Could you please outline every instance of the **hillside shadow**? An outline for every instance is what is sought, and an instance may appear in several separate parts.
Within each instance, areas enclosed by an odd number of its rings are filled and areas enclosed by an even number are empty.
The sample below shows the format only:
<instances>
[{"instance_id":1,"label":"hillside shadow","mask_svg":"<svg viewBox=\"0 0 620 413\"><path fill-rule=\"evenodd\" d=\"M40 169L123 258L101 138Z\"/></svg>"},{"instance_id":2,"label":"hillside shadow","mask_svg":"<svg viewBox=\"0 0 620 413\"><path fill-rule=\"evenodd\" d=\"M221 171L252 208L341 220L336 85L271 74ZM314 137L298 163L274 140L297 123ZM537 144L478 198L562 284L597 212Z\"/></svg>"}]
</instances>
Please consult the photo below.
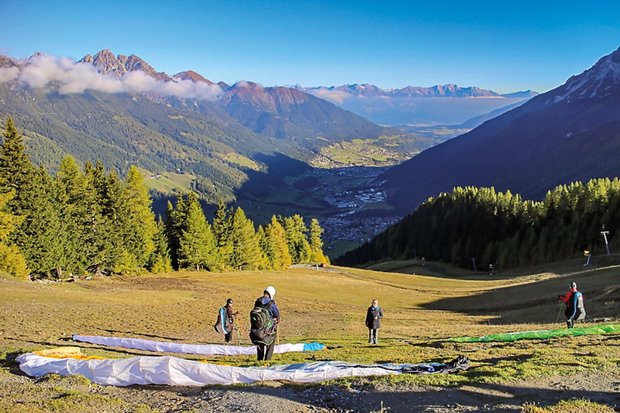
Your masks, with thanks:
<instances>
[{"instance_id":1,"label":"hillside shadow","mask_svg":"<svg viewBox=\"0 0 620 413\"><path fill-rule=\"evenodd\" d=\"M615 275L610 272L595 272L580 274L569 277L557 277L524 284L509 286L468 296L444 298L420 305L423 309L450 311L475 316L489 316L488 323L495 324L546 323L563 323L564 319L562 306L558 299L558 295L567 293L570 281L576 281L584 296L587 318L607 316L618 316L618 308L612 304L620 300L620 284Z\"/></svg>"},{"instance_id":2,"label":"hillside shadow","mask_svg":"<svg viewBox=\"0 0 620 413\"><path fill-rule=\"evenodd\" d=\"M292 158L281 153L275 153L271 154L256 154L253 159L266 165L266 171L262 171L246 170L245 172L248 177L247 181L235 192L238 197L246 198L251 197L264 197L282 189L285 184L285 178L300 175L312 169L309 165L302 161Z\"/></svg>"}]
</instances>

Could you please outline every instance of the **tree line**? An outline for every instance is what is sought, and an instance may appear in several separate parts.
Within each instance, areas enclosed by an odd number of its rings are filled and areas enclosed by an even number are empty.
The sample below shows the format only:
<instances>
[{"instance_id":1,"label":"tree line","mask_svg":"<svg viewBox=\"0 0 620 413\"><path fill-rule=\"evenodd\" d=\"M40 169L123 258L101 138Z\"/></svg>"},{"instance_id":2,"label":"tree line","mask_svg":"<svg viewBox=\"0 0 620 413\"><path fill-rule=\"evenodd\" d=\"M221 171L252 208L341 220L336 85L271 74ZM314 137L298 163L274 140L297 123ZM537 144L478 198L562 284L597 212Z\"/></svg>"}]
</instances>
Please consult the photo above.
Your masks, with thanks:
<instances>
[{"instance_id":1,"label":"tree line","mask_svg":"<svg viewBox=\"0 0 620 413\"><path fill-rule=\"evenodd\" d=\"M559 186L548 192L542 201L523 200L520 195L509 192L496 192L494 188L458 187L451 193L444 193L423 203L411 214L368 242L338 259L337 263L343 265L355 265L387 259L401 259L422 258L447 262L471 269L475 258L478 268L488 268L489 264L499 268L505 268L544 263L583 256L585 251L600 253L606 252L601 230L610 231L610 244L612 248L620 246L614 235L620 227L620 183L618 179L601 178Z\"/></svg>"},{"instance_id":2,"label":"tree line","mask_svg":"<svg viewBox=\"0 0 620 413\"><path fill-rule=\"evenodd\" d=\"M6 122L0 152L0 269L20 277L34 276L61 279L71 275L96 274L134 274L144 272L166 272L175 269L192 269L214 271L246 269L283 269L298 263L327 263L329 259L323 254L322 229L316 219L312 219L308 228L301 216L284 217L274 216L268 224L257 229L241 208L228 207L220 201L212 224L207 221L198 199L194 193L179 197L174 205L169 203L165 219L157 219L151 208L152 201L142 175L135 166L131 166L123 179L113 170L107 171L101 162L86 162L82 168L72 156L65 156L54 174L30 161L21 137L10 118Z\"/></svg>"}]
</instances>

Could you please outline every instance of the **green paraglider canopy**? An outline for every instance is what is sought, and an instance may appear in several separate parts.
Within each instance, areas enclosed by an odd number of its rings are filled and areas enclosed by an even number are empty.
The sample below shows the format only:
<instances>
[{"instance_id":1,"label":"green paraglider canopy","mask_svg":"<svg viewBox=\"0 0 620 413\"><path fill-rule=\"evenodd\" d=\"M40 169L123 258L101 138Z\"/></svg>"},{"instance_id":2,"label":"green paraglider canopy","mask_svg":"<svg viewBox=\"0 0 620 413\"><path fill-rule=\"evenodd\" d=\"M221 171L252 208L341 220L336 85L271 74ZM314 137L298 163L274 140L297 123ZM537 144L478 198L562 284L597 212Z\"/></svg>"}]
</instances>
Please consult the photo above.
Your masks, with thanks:
<instances>
[{"instance_id":1,"label":"green paraglider canopy","mask_svg":"<svg viewBox=\"0 0 620 413\"><path fill-rule=\"evenodd\" d=\"M482 342L513 341L527 339L546 339L555 337L570 336L597 335L615 333L620 333L620 324L611 324L609 325L597 325L580 328L566 329L542 330L515 332L495 334L479 337L459 337L450 339L450 341L465 343L472 342Z\"/></svg>"}]
</instances>

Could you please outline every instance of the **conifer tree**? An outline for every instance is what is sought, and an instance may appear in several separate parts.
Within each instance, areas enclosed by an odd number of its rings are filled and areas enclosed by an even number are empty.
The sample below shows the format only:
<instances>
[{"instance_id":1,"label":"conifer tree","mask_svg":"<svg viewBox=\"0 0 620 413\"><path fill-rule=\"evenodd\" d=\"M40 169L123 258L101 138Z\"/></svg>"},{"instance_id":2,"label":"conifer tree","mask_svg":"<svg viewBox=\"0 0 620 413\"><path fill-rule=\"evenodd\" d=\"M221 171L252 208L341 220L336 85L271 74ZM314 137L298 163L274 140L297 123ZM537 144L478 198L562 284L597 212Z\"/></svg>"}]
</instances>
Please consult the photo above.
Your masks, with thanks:
<instances>
[{"instance_id":1,"label":"conifer tree","mask_svg":"<svg viewBox=\"0 0 620 413\"><path fill-rule=\"evenodd\" d=\"M179 241L179 265L183 268L193 268L197 270L204 269L211 269L217 260L216 256L217 252L215 244L215 240L210 226L205 217L199 202L193 194L190 194L187 199L187 213L185 216L185 222L181 224L181 235Z\"/></svg>"},{"instance_id":2,"label":"conifer tree","mask_svg":"<svg viewBox=\"0 0 620 413\"><path fill-rule=\"evenodd\" d=\"M260 252L260 260L258 268L264 270L273 269L273 263L269 258L267 252L269 248L269 242L265 231L263 227L259 226L256 232L256 238L257 236Z\"/></svg>"},{"instance_id":3,"label":"conifer tree","mask_svg":"<svg viewBox=\"0 0 620 413\"><path fill-rule=\"evenodd\" d=\"M128 245L133 230L129 211L127 195L124 184L115 172L111 170L107 176L102 165L97 163L92 177L94 185L97 191L97 198L101 208L101 212L105 234L105 265L111 272L122 274L130 274L139 272L140 265L132 250L134 246Z\"/></svg>"},{"instance_id":4,"label":"conifer tree","mask_svg":"<svg viewBox=\"0 0 620 413\"><path fill-rule=\"evenodd\" d=\"M142 175L135 166L130 166L125 182L125 193L127 229L125 233L124 242L126 248L135 258L138 267L142 268L146 266L154 250L154 238L157 232L157 227L154 214L151 208L151 200Z\"/></svg>"},{"instance_id":5,"label":"conifer tree","mask_svg":"<svg viewBox=\"0 0 620 413\"><path fill-rule=\"evenodd\" d=\"M297 214L284 218L284 227L288 246L291 259L293 264L304 263L309 262L311 255L311 249L306 234L308 230L301 216Z\"/></svg>"},{"instance_id":6,"label":"conifer tree","mask_svg":"<svg viewBox=\"0 0 620 413\"><path fill-rule=\"evenodd\" d=\"M77 204L81 239L84 250L87 270L99 275L114 272L119 262L127 259L126 251L121 249L120 257L113 253L113 247L119 245L114 240L115 231L112 230L114 224L104 214L104 205L106 201L97 190L106 183L99 180L105 178L98 175L92 163L87 162L81 175L82 180L80 184L81 198Z\"/></svg>"},{"instance_id":7,"label":"conifer tree","mask_svg":"<svg viewBox=\"0 0 620 413\"><path fill-rule=\"evenodd\" d=\"M2 188L2 192L12 192L12 197L8 205L11 212L20 215L21 211L25 207L23 199L25 195L25 187L30 180L34 167L26 153L22 135L18 133L11 118L7 118L5 125L5 129L3 133L4 140L0 146L0 188Z\"/></svg>"},{"instance_id":8,"label":"conifer tree","mask_svg":"<svg viewBox=\"0 0 620 413\"><path fill-rule=\"evenodd\" d=\"M218 251L222 266L227 266L231 260L230 256L232 252L233 248L230 238L232 231L232 223L233 217L231 211L220 197L218 201L213 221L212 227Z\"/></svg>"},{"instance_id":9,"label":"conifer tree","mask_svg":"<svg viewBox=\"0 0 620 413\"><path fill-rule=\"evenodd\" d=\"M244 212L241 208L237 208L234 213L232 223L230 242L232 246L232 251L229 258L229 265L235 269L255 269L259 267L261 262L261 252L258 240L255 232L253 223L246 216Z\"/></svg>"},{"instance_id":10,"label":"conifer tree","mask_svg":"<svg viewBox=\"0 0 620 413\"><path fill-rule=\"evenodd\" d=\"M66 265L66 254L68 234L64 228L58 196L53 180L45 168L39 167L31 176L31 180L27 183L24 200L28 208L24 210L23 221L15 235L15 242L23 253L33 274L44 275L48 277L63 278L63 271Z\"/></svg>"},{"instance_id":11,"label":"conifer tree","mask_svg":"<svg viewBox=\"0 0 620 413\"><path fill-rule=\"evenodd\" d=\"M65 253L67 270L72 273L81 274L85 272L89 264L92 246L88 244L90 237L87 236L88 216L88 210L83 198L87 191L86 180L74 158L66 155L62 160L55 178L55 182L61 211L60 218L61 223L67 234L67 240Z\"/></svg>"},{"instance_id":12,"label":"conifer tree","mask_svg":"<svg viewBox=\"0 0 620 413\"><path fill-rule=\"evenodd\" d=\"M154 249L150 259L148 269L153 273L164 273L172 271L171 258L170 260L168 241L166 237L166 229L163 220L160 218L157 222L157 232L154 238Z\"/></svg>"},{"instance_id":13,"label":"conifer tree","mask_svg":"<svg viewBox=\"0 0 620 413\"><path fill-rule=\"evenodd\" d=\"M266 243L265 252L273 269L287 269L292 263L292 261L287 242L285 230L276 216L274 215L266 228L265 233Z\"/></svg>"},{"instance_id":14,"label":"conifer tree","mask_svg":"<svg viewBox=\"0 0 620 413\"><path fill-rule=\"evenodd\" d=\"M20 250L15 245L9 245L8 241L11 234L21 222L21 217L13 215L8 211L7 205L11 200L12 196L12 192L0 193L0 270L5 271L19 278L26 278L29 272L27 266L26 261Z\"/></svg>"},{"instance_id":15,"label":"conifer tree","mask_svg":"<svg viewBox=\"0 0 620 413\"><path fill-rule=\"evenodd\" d=\"M180 233L180 227L178 221L178 209L184 201L182 197L177 198L176 209L175 208L170 201L168 201L166 211L166 217L164 221L166 237L168 244L168 248L173 268L179 270L178 256Z\"/></svg>"},{"instance_id":16,"label":"conifer tree","mask_svg":"<svg viewBox=\"0 0 620 413\"><path fill-rule=\"evenodd\" d=\"M329 262L328 258L324 255L323 250L323 246L322 235L324 231L321 227L318 220L316 218L312 218L310 226L310 244L311 254L310 261L315 263L319 263L326 264Z\"/></svg>"}]
</instances>

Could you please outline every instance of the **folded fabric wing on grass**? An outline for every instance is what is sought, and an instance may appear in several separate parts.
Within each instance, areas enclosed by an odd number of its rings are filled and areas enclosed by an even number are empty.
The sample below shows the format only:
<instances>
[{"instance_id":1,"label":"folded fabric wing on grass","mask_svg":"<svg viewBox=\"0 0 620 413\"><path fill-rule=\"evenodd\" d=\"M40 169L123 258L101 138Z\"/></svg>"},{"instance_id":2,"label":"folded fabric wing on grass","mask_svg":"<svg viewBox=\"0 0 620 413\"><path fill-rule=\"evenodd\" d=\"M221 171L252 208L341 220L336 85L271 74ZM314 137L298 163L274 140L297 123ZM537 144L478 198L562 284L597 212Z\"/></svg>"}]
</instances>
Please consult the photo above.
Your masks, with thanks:
<instances>
[{"instance_id":1,"label":"folded fabric wing on grass","mask_svg":"<svg viewBox=\"0 0 620 413\"><path fill-rule=\"evenodd\" d=\"M209 344L191 344L170 342L131 338L76 335L71 338L75 341L84 342L106 346L160 352L202 355L206 356L217 355L229 356L234 355L257 355L257 350L256 346L240 346ZM325 349L325 345L314 342L310 343L282 344L275 346L274 353L316 351Z\"/></svg>"},{"instance_id":2,"label":"folded fabric wing on grass","mask_svg":"<svg viewBox=\"0 0 620 413\"><path fill-rule=\"evenodd\" d=\"M98 384L115 386L148 385L152 384L189 386L224 385L265 381L286 381L302 383L308 383L355 376L381 376L385 375L451 373L469 368L469 363L466 357L460 357L447 364L437 363L409 364L373 364L367 365L330 361L262 367L240 367L211 364L174 357L162 356L149 357L145 356L122 359L91 359L83 360L70 357L62 358L48 357L33 353L21 354L17 359L20 369L30 376L37 377L52 373L64 376L81 375Z\"/></svg>"},{"instance_id":3,"label":"folded fabric wing on grass","mask_svg":"<svg viewBox=\"0 0 620 413\"><path fill-rule=\"evenodd\" d=\"M546 339L557 337L570 336L597 335L604 334L616 333L620 332L620 324L612 324L608 325L598 325L579 328L567 329L568 328L549 330L539 330L504 333L495 334L479 337L459 337L450 339L450 341L459 342L485 342L508 341Z\"/></svg>"}]
</instances>

